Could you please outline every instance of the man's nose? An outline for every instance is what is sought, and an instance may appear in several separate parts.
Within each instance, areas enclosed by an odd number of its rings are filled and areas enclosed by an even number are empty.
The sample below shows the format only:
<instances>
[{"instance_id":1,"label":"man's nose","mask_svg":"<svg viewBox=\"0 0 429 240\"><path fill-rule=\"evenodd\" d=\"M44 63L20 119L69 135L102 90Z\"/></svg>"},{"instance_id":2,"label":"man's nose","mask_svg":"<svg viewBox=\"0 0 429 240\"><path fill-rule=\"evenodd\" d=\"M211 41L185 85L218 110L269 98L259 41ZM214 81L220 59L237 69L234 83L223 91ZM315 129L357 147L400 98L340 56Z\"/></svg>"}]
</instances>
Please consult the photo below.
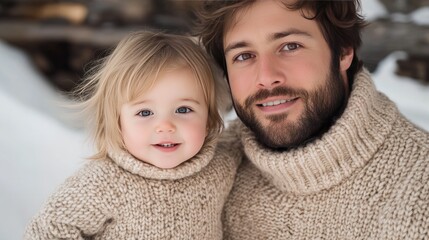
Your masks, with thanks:
<instances>
[{"instance_id":1,"label":"man's nose","mask_svg":"<svg viewBox=\"0 0 429 240\"><path fill-rule=\"evenodd\" d=\"M279 63L280 59L277 59L277 56L273 55L265 54L267 55L261 55L259 56L259 60L257 82L258 87L261 88L271 89L276 87L276 86L280 85L285 81L283 73L280 62Z\"/></svg>"}]
</instances>

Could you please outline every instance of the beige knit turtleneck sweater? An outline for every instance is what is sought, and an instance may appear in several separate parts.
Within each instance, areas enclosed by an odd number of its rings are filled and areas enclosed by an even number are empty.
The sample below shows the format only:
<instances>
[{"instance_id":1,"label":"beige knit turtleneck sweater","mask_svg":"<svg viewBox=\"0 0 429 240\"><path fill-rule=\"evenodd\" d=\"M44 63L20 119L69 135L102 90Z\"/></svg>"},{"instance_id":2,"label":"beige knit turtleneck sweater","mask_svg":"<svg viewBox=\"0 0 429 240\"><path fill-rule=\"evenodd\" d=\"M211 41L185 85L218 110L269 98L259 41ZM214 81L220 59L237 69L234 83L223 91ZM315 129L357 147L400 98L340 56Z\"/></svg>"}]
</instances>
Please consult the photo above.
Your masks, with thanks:
<instances>
[{"instance_id":1,"label":"beige knit turtleneck sweater","mask_svg":"<svg viewBox=\"0 0 429 240\"><path fill-rule=\"evenodd\" d=\"M181 239L222 239L221 213L225 201L233 183L235 173L239 163L230 159L224 152L230 152L234 144L219 143L221 149L227 149L220 152L215 150L214 144L205 146L197 156L173 169L163 170L147 164L134 158L127 153L111 154L109 159L99 161L93 160L66 181L50 199L42 210L33 220L27 228L24 239Z\"/></svg>"},{"instance_id":2,"label":"beige knit turtleneck sweater","mask_svg":"<svg viewBox=\"0 0 429 240\"><path fill-rule=\"evenodd\" d=\"M224 215L224 235L229 239L249 240L256 239L429 239L429 134L415 127L400 114L394 104L382 94L377 92L367 71L363 69L355 80L348 104L343 114L325 135L300 148L282 152L273 151L262 146L257 142L251 131L238 121L230 125L230 131L234 131L241 140L247 159L239 167L235 183L225 206Z\"/></svg>"}]
</instances>

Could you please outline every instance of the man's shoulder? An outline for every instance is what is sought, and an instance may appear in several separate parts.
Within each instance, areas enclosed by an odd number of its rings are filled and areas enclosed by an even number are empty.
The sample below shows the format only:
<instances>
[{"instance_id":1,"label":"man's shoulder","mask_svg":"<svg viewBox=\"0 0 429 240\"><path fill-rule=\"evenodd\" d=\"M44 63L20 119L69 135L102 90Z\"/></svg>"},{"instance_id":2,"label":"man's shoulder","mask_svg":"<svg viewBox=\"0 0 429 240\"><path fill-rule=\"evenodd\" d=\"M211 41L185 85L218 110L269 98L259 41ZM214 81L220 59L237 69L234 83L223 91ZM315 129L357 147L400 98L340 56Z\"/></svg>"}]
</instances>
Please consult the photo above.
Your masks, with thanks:
<instances>
[{"instance_id":1,"label":"man's shoulder","mask_svg":"<svg viewBox=\"0 0 429 240\"><path fill-rule=\"evenodd\" d=\"M429 133L415 125L404 117L401 117L393 126L393 131L392 133L385 143L384 147L378 152L379 158L381 158L389 161L389 163L396 170L390 173L398 177L396 189L413 188L415 193L423 194L427 197L429 193L428 189L429 185L425 183L429 181ZM403 192L404 196L405 197L411 193L408 192Z\"/></svg>"},{"instance_id":2,"label":"man's shoulder","mask_svg":"<svg viewBox=\"0 0 429 240\"><path fill-rule=\"evenodd\" d=\"M402 116L396 123L393 127L399 134L400 139L404 141L413 141L421 150L425 151L429 151L429 132L421 128ZM429 154L427 157L429 158Z\"/></svg>"}]
</instances>

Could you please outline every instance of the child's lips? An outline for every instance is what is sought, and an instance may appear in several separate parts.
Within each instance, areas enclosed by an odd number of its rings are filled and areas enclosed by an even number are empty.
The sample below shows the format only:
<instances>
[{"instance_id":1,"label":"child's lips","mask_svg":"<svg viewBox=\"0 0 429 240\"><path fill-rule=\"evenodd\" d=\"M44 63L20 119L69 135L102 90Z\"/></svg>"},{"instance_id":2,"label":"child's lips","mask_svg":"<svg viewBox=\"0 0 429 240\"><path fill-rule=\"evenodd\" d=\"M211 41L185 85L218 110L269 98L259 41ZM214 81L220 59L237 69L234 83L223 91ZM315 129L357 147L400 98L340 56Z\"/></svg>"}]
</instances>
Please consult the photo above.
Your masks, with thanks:
<instances>
[{"instance_id":1,"label":"child's lips","mask_svg":"<svg viewBox=\"0 0 429 240\"><path fill-rule=\"evenodd\" d=\"M152 145L157 149L163 152L172 152L178 149L181 144L179 143L160 143Z\"/></svg>"},{"instance_id":2,"label":"child's lips","mask_svg":"<svg viewBox=\"0 0 429 240\"><path fill-rule=\"evenodd\" d=\"M162 143L160 144L156 144L157 146L164 147L168 148L173 147L179 144L175 143Z\"/></svg>"}]
</instances>

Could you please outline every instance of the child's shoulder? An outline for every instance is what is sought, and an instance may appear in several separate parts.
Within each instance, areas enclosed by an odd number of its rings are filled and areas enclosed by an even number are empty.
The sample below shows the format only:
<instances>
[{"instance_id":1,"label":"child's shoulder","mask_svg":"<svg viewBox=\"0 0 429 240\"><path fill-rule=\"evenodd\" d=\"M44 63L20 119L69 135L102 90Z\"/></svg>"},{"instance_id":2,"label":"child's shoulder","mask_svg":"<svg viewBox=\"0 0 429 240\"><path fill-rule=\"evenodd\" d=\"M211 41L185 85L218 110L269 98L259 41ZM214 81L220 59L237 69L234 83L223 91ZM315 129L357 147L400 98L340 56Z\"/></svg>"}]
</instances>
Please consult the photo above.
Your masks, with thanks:
<instances>
[{"instance_id":1,"label":"child's shoulder","mask_svg":"<svg viewBox=\"0 0 429 240\"><path fill-rule=\"evenodd\" d=\"M62 185L60 185L59 190L56 195L62 195L66 192L72 193L75 190L81 192L87 192L94 191L94 189L102 189L105 187L110 186L119 178L124 174L124 171L112 161L109 159L103 159L101 160L90 160L86 163L73 174L64 181Z\"/></svg>"},{"instance_id":2,"label":"child's shoulder","mask_svg":"<svg viewBox=\"0 0 429 240\"><path fill-rule=\"evenodd\" d=\"M122 171L117 164L116 164L111 160L107 158L106 159L96 160L88 160L88 162L83 165L73 176L81 178L111 178L116 175L121 174L122 174Z\"/></svg>"},{"instance_id":3,"label":"child's shoulder","mask_svg":"<svg viewBox=\"0 0 429 240\"><path fill-rule=\"evenodd\" d=\"M65 180L48 199L47 206L49 208L55 209L59 206L76 205L82 206L87 204L84 202L99 202L108 201L112 192L117 191L118 185L117 187L118 179L122 178L123 172L120 168L109 159L105 159L103 160L90 160L85 164L76 172Z\"/></svg>"}]
</instances>

